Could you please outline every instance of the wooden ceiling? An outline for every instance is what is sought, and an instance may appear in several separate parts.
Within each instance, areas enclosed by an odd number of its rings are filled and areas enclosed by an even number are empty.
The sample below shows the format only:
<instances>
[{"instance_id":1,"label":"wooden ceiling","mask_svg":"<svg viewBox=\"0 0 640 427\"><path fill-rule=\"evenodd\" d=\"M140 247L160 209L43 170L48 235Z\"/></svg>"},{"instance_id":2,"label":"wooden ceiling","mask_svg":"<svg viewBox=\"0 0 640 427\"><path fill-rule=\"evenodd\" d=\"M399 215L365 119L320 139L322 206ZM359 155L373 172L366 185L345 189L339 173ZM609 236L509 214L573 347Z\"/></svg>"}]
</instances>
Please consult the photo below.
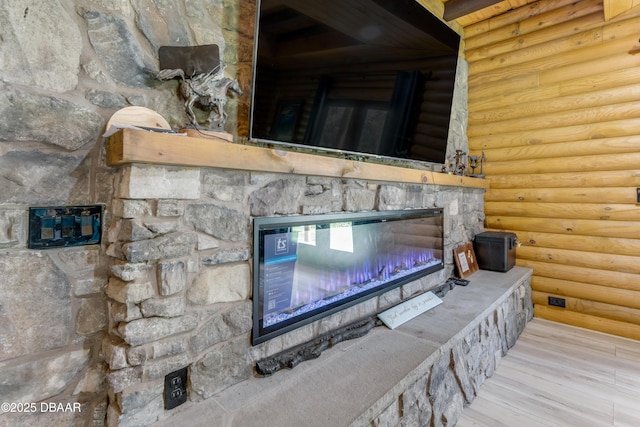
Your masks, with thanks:
<instances>
[{"instance_id":1,"label":"wooden ceiling","mask_svg":"<svg viewBox=\"0 0 640 427\"><path fill-rule=\"evenodd\" d=\"M465 27L486 20L504 13L510 10L533 3L548 1L553 1L551 0L447 0L441 0L444 4L444 18L454 19L460 26ZM604 19L607 21L635 7L640 7L640 0L603 0L604 12Z\"/></svg>"},{"instance_id":2,"label":"wooden ceiling","mask_svg":"<svg viewBox=\"0 0 640 427\"><path fill-rule=\"evenodd\" d=\"M453 19L459 24L464 27L486 20L504 13L511 10L540 0L474 0L470 1L466 0L442 0L444 4L444 15L445 19L450 18L451 10L455 14ZM461 16L456 16L459 10L465 13ZM473 8L469 7L473 4ZM465 9L464 4L467 4Z\"/></svg>"},{"instance_id":3,"label":"wooden ceiling","mask_svg":"<svg viewBox=\"0 0 640 427\"><path fill-rule=\"evenodd\" d=\"M503 0L443 0L445 3L445 8L443 14L444 20L449 21L465 16L469 15L492 6L499 3Z\"/></svg>"}]
</instances>

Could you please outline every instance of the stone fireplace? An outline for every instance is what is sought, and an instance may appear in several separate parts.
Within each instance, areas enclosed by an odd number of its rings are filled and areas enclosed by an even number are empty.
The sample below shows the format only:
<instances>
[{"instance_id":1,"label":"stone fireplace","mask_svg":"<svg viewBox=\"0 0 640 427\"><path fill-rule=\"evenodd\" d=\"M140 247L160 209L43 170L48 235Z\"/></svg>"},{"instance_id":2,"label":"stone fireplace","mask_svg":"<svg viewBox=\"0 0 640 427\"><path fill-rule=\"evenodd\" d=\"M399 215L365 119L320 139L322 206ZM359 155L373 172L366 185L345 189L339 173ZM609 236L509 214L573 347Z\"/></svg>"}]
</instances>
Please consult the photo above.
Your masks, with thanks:
<instances>
[{"instance_id":1,"label":"stone fireplace","mask_svg":"<svg viewBox=\"0 0 640 427\"><path fill-rule=\"evenodd\" d=\"M484 308L475 312L463 310L456 298L445 299L439 324L432 316L422 316L426 325L402 345L396 345L404 333L375 327L366 337L367 345L357 355L335 348L318 359L264 379L255 376L254 362L312 339L442 283L452 273L451 249L482 230L484 187L462 178L406 168L374 168L369 162L328 160L320 156L298 157L275 150L253 151L241 141L247 133L250 96L237 97L228 105L230 118L226 130L236 135L236 143L210 149L202 138L190 138L199 149L160 134L105 153L102 135L108 119L122 107L143 106L158 112L176 129L185 123L184 108L173 81L159 84L146 78L157 67L158 46L218 44L229 66L226 70L246 88L250 87L255 2L191 0L187 2L69 1L56 2L3 2L0 19L14 25L3 26L4 62L2 81L4 139L0 155L3 170L2 201L0 208L0 274L4 280L0 306L5 325L0 341L3 352L0 384L6 400L14 403L81 405L81 412L0 413L3 422L12 425L104 425L108 411L108 425L149 425L160 419L170 423L201 403L231 411L249 404L232 398L248 390L261 405L303 394L297 387L274 391L273 384L320 371L323 378L352 383L352 377L384 367L394 378L370 377L360 388L380 392L373 405L331 411L332 415L356 414L367 425L394 424L399 408L407 416L418 407L422 416L442 418L446 402L462 402L445 391L462 389L472 397L480 375L491 374L492 355L507 348L517 335L516 308L531 299L507 286L482 295ZM263 217L400 210L442 208L445 214L444 268L344 310L252 347L251 226L253 219ZM49 250L27 250L27 209L31 207L96 204L105 205L103 245ZM458 59L454 105L447 143L450 156L458 149L467 151L467 63ZM188 370L188 402L172 410L163 409L163 377L186 366ZM466 295L476 309L481 298L470 291L498 283L495 274L452 294ZM441 336L446 324L461 328L456 348ZM469 377L451 375L452 357L469 370ZM351 367L365 351L374 357L357 372ZM325 360L339 360L341 369L327 376ZM317 395L309 394L310 407L327 414ZM420 368L402 377L402 362L412 361ZM521 276L505 275L505 279L522 291ZM425 385L437 399L425 406ZM212 418L205 425L229 425L226 419ZM405 353L390 364L391 349ZM425 368L437 358L437 368Z\"/></svg>"},{"instance_id":2,"label":"stone fireplace","mask_svg":"<svg viewBox=\"0 0 640 427\"><path fill-rule=\"evenodd\" d=\"M307 174L302 166L292 174L260 170L247 162L245 170L203 166L189 167L114 160L114 156L127 157L126 140L123 147L109 146L111 164L120 164L108 236L108 253L112 258L111 275L106 291L109 301L109 331L102 347L109 368L108 375L110 396L109 419L111 424L130 425L162 419L171 414L163 408L164 375L185 367L189 368L189 405L210 398L231 386L252 378L256 361L308 341L322 334L379 312L413 296L443 284L453 271L452 249L482 231L484 183L474 186L478 179L442 176L425 171L416 171L418 178L399 177L398 183L369 178L366 172L355 178ZM392 212L390 211L428 209L442 211L443 247L439 250L443 265L430 274L407 281L392 289L255 346L251 346L252 316L252 221L256 218L363 212ZM342 170L366 170L365 165L334 158ZM379 165L381 169L375 175L386 176L402 169ZM200 138L185 138L204 145L211 142ZM170 154L151 148L161 158ZM154 140L169 137L152 135ZM126 131L131 136L140 131ZM283 154L271 151L277 157ZM443 184L434 183L443 178ZM233 165L227 156L226 163Z\"/></svg>"}]
</instances>

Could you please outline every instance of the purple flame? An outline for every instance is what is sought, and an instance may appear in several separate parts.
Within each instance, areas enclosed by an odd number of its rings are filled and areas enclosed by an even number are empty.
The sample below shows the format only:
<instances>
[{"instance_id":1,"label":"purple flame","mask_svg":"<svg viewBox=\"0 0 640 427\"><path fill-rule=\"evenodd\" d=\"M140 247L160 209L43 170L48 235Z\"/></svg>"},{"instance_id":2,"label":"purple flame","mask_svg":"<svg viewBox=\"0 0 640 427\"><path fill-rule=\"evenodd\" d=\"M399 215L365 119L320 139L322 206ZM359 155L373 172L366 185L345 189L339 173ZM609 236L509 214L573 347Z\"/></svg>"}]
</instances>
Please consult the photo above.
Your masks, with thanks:
<instances>
[{"instance_id":1,"label":"purple flame","mask_svg":"<svg viewBox=\"0 0 640 427\"><path fill-rule=\"evenodd\" d=\"M322 307L370 290L383 286L390 282L442 263L441 259L435 258L433 250L422 248L411 248L407 247L401 253L381 254L374 260L370 259L363 261L361 265L342 271L334 270L316 272L313 277L313 283L309 280L304 283L298 283L295 287L291 300L291 307L295 307L292 311L268 314L264 319L264 327L270 326Z\"/></svg>"}]
</instances>

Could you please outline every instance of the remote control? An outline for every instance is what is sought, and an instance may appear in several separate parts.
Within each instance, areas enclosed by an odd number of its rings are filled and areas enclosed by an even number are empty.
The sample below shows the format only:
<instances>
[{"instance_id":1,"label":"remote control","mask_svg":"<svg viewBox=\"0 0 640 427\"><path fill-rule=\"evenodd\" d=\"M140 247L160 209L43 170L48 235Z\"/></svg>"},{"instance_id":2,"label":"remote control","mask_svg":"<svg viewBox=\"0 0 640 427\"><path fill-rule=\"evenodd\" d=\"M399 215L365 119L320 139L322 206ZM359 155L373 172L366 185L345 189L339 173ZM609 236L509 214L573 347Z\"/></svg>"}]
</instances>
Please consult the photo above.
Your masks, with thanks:
<instances>
[{"instance_id":1,"label":"remote control","mask_svg":"<svg viewBox=\"0 0 640 427\"><path fill-rule=\"evenodd\" d=\"M458 278L457 278L452 277L447 280L447 283L451 283L455 285L463 286L467 286L470 282L469 280Z\"/></svg>"}]
</instances>

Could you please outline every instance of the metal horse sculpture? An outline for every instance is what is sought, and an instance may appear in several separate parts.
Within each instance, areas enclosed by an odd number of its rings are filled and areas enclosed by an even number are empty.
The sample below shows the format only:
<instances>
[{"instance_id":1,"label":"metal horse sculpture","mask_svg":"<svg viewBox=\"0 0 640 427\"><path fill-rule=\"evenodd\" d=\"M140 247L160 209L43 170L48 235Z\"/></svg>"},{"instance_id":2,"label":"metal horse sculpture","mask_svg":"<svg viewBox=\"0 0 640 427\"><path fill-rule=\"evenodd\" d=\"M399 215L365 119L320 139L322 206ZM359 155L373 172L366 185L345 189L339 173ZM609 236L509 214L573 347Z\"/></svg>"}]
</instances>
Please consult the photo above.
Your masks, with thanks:
<instances>
[{"instance_id":1,"label":"metal horse sculpture","mask_svg":"<svg viewBox=\"0 0 640 427\"><path fill-rule=\"evenodd\" d=\"M217 67L207 73L203 73L187 78L182 69L167 69L159 71L158 78L162 80L167 80L177 77L181 77L180 92L185 101L185 110L190 122L196 127L200 126L193 110L193 106L197 103L210 111L207 121L210 129L214 129L214 123L217 128L222 128L226 122L228 116L224 109L227 102L227 92L232 91L241 96L242 91L237 80L226 77L220 77L221 73L220 67Z\"/></svg>"}]
</instances>

